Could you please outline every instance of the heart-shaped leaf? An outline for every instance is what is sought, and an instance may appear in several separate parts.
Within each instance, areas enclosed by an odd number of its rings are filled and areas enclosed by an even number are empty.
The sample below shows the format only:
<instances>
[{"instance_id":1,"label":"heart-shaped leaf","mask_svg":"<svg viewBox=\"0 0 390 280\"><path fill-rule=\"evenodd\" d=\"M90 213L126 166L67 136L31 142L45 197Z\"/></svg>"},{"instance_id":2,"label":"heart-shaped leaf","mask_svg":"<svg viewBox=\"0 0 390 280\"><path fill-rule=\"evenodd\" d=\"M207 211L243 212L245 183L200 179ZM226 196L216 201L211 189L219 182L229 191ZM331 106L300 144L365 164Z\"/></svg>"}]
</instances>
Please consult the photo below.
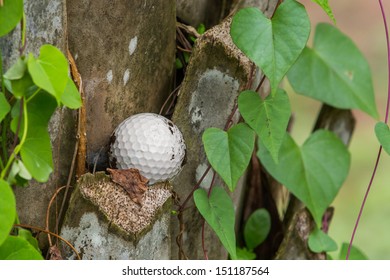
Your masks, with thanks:
<instances>
[{"instance_id":1,"label":"heart-shaped leaf","mask_svg":"<svg viewBox=\"0 0 390 280\"><path fill-rule=\"evenodd\" d=\"M13 191L12 190L8 183L0 179L0 236L0 245L6 240L13 226L15 220L16 214L16 203Z\"/></svg>"},{"instance_id":2,"label":"heart-shaped leaf","mask_svg":"<svg viewBox=\"0 0 390 280\"><path fill-rule=\"evenodd\" d=\"M358 248L354 246L352 246L349 257L349 260L368 260L368 257ZM340 260L345 260L346 258L347 253L349 245L348 243L343 243L340 250L339 257Z\"/></svg>"},{"instance_id":3,"label":"heart-shaped leaf","mask_svg":"<svg viewBox=\"0 0 390 280\"><path fill-rule=\"evenodd\" d=\"M196 207L207 222L217 235L225 248L229 253L232 259L237 259L236 252L235 223L235 213L233 204L231 199L224 189L218 187L214 187L211 192L210 197L208 197L206 191L203 189L197 189L193 194Z\"/></svg>"},{"instance_id":4,"label":"heart-shaped leaf","mask_svg":"<svg viewBox=\"0 0 390 280\"><path fill-rule=\"evenodd\" d=\"M239 11L233 18L230 33L234 43L258 66L262 69L265 74L270 81L272 92L276 92L278 85L288 70L294 63L304 48L308 39L310 31L310 22L304 6L293 0L285 0L277 9L272 19L268 19L258 8L246 8Z\"/></svg>"},{"instance_id":5,"label":"heart-shaped leaf","mask_svg":"<svg viewBox=\"0 0 390 280\"><path fill-rule=\"evenodd\" d=\"M327 14L331 20L335 23L336 23L336 21L333 13L332 10L329 5L328 0L311 0L314 2L318 4Z\"/></svg>"},{"instance_id":6,"label":"heart-shaped leaf","mask_svg":"<svg viewBox=\"0 0 390 280\"><path fill-rule=\"evenodd\" d=\"M8 184L13 185L15 185L20 187L25 185L28 181L32 179L31 175L26 168L21 160L16 159L13 163L11 167L10 171L7 177Z\"/></svg>"},{"instance_id":7,"label":"heart-shaped leaf","mask_svg":"<svg viewBox=\"0 0 390 280\"><path fill-rule=\"evenodd\" d=\"M24 75L24 74L27 69L27 63L25 59L21 57L19 57L15 63L10 67L4 75L4 79L5 78L9 80L14 80L21 79Z\"/></svg>"},{"instance_id":8,"label":"heart-shaped leaf","mask_svg":"<svg viewBox=\"0 0 390 280\"><path fill-rule=\"evenodd\" d=\"M238 101L239 110L245 121L257 134L261 138L264 145L270 152L275 162L278 163L278 153L286 132L287 127L291 113L290 104L288 97L284 90L280 89L279 88L275 95L270 95L263 100L255 91L245 91L240 94Z\"/></svg>"},{"instance_id":9,"label":"heart-shaped leaf","mask_svg":"<svg viewBox=\"0 0 390 280\"><path fill-rule=\"evenodd\" d=\"M7 88L16 98L20 98L29 94L32 90L36 92L36 86L35 86L29 73L27 70L27 59L20 57L17 61L4 75L5 80L6 84L8 84Z\"/></svg>"},{"instance_id":10,"label":"heart-shaped leaf","mask_svg":"<svg viewBox=\"0 0 390 280\"><path fill-rule=\"evenodd\" d=\"M375 133L378 140L381 145L386 152L386 153L390 155L390 132L389 128L387 124L383 122L378 122L375 127Z\"/></svg>"},{"instance_id":11,"label":"heart-shaped leaf","mask_svg":"<svg viewBox=\"0 0 390 280\"><path fill-rule=\"evenodd\" d=\"M227 132L217 128L208 128L203 134L202 139L207 157L212 167L221 177L228 186L231 191L233 192L239 179L243 174L248 165L254 148L255 134L253 130L245 124L241 123L231 127Z\"/></svg>"},{"instance_id":12,"label":"heart-shaped leaf","mask_svg":"<svg viewBox=\"0 0 390 280\"><path fill-rule=\"evenodd\" d=\"M297 61L287 74L289 81L296 92L300 94L314 98L338 108L351 109L353 108L362 110L375 118L378 117L374 96L373 84L370 69L367 61L353 42L337 28L329 24L322 23L318 25L316 29L313 48L306 47Z\"/></svg>"},{"instance_id":13,"label":"heart-shaped leaf","mask_svg":"<svg viewBox=\"0 0 390 280\"><path fill-rule=\"evenodd\" d=\"M26 139L20 151L21 157L25 167L34 179L40 182L45 182L48 180L49 176L53 169L52 154L50 138L48 131L48 123L57 105L54 99L48 97L46 92L41 92L27 103L28 129ZM12 121L11 126L12 130L15 134L19 116L20 115L13 112L13 115L16 115ZM21 123L21 127L19 133L19 137L21 137L24 127L24 118ZM18 108L20 100L15 104L14 108Z\"/></svg>"},{"instance_id":14,"label":"heart-shaped leaf","mask_svg":"<svg viewBox=\"0 0 390 280\"><path fill-rule=\"evenodd\" d=\"M64 92L61 97L61 102L67 107L72 109L76 109L80 107L82 103L80 94L75 85L73 81L69 78L68 79L67 84Z\"/></svg>"},{"instance_id":15,"label":"heart-shaped leaf","mask_svg":"<svg viewBox=\"0 0 390 280\"><path fill-rule=\"evenodd\" d=\"M265 209L258 209L250 215L245 225L244 230L244 237L246 245L248 249L252 250L262 243L267 237L270 231L271 227L271 218L269 212Z\"/></svg>"},{"instance_id":16,"label":"heart-shaped leaf","mask_svg":"<svg viewBox=\"0 0 390 280\"><path fill-rule=\"evenodd\" d=\"M40 54L37 60L30 52L28 60L28 69L32 79L37 86L45 90L56 98L58 103L60 102L62 94L63 94L65 89L68 82L68 63L65 57L60 50L55 47L51 45L43 45L40 49Z\"/></svg>"},{"instance_id":17,"label":"heart-shaped leaf","mask_svg":"<svg viewBox=\"0 0 390 280\"><path fill-rule=\"evenodd\" d=\"M308 245L311 251L317 253L335 251L338 247L335 241L328 235L321 230L317 228L310 234L308 241Z\"/></svg>"},{"instance_id":18,"label":"heart-shaped leaf","mask_svg":"<svg viewBox=\"0 0 390 280\"><path fill-rule=\"evenodd\" d=\"M5 96L1 91L0 94L0 123L3 120L10 110L11 108Z\"/></svg>"},{"instance_id":19,"label":"heart-shaped leaf","mask_svg":"<svg viewBox=\"0 0 390 280\"><path fill-rule=\"evenodd\" d=\"M5 35L15 28L22 18L23 14L23 0L15 0L9 1L2 1L2 5L0 7L0 37Z\"/></svg>"},{"instance_id":20,"label":"heart-shaped leaf","mask_svg":"<svg viewBox=\"0 0 390 280\"><path fill-rule=\"evenodd\" d=\"M43 260L41 253L34 248L27 240L22 237L16 236L8 236L4 243L0 245L0 260Z\"/></svg>"},{"instance_id":21,"label":"heart-shaped leaf","mask_svg":"<svg viewBox=\"0 0 390 280\"><path fill-rule=\"evenodd\" d=\"M286 134L279 153L279 164L275 163L270 154L263 144L259 140L259 147L258 156L262 163L270 174L289 189L294 195L304 203L311 213L318 226L321 225L322 216L326 209L331 204L338 192L348 173L350 164L350 156L348 151L345 146L339 138L331 132L324 130L318 130L307 139L300 149L288 133Z\"/></svg>"}]
</instances>

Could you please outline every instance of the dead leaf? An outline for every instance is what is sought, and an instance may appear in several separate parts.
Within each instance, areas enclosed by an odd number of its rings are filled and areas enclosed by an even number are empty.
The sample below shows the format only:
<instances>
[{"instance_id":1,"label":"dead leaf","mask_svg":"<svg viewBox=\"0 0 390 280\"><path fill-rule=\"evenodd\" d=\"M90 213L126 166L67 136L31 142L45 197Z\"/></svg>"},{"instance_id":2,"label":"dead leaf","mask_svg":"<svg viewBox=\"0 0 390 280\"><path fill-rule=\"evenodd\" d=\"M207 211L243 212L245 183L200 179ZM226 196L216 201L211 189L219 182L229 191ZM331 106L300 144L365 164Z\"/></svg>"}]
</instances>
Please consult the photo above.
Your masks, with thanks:
<instances>
[{"instance_id":1,"label":"dead leaf","mask_svg":"<svg viewBox=\"0 0 390 280\"><path fill-rule=\"evenodd\" d=\"M59 249L56 245L54 245L49 248L50 261L51 260L63 260L61 253Z\"/></svg>"},{"instance_id":2,"label":"dead leaf","mask_svg":"<svg viewBox=\"0 0 390 280\"><path fill-rule=\"evenodd\" d=\"M134 168L126 169L118 170L120 169L114 169L106 168L111 177L112 181L120 185L128 193L131 200L140 205L142 205L143 195L146 191L148 187L148 182L149 180L140 174L139 170Z\"/></svg>"}]
</instances>

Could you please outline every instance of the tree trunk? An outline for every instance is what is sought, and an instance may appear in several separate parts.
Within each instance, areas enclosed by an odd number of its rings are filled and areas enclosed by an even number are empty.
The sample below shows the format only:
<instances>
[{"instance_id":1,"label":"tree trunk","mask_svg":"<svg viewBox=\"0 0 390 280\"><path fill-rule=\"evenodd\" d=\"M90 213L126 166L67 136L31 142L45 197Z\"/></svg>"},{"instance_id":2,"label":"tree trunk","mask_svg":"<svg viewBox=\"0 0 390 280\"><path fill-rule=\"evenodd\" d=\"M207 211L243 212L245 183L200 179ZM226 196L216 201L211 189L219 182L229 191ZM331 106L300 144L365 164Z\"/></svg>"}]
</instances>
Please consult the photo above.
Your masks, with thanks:
<instances>
[{"instance_id":1,"label":"tree trunk","mask_svg":"<svg viewBox=\"0 0 390 280\"><path fill-rule=\"evenodd\" d=\"M28 188L15 188L20 223L46 228L61 235L72 243L82 259L203 259L206 254L211 259L227 259L227 253L215 234L207 225L202 233L203 220L193 203L192 192L200 178L206 175L200 187L208 189L211 183L226 187L220 178L210 170L203 147L201 137L207 127L225 128L229 117L234 124L241 120L235 109L238 93L252 84L256 87L263 75L233 43L229 34L232 14L242 7L253 6L260 8L268 17L272 16L279 0L162 1L154 0L137 1L123 0L106 1L98 0L50 0L37 1L25 0L27 51L37 55L41 45L49 43L72 55L81 78L80 86L84 94L84 115L77 120L77 112L59 108L53 116L49 126L52 143L55 170L46 184L32 182ZM182 132L187 146L187 160L180 174L170 183L149 187L143 206L139 206L129 200L125 193L103 173L109 166L108 155L110 136L117 125L131 115L142 112L158 112L171 93L174 97L169 115ZM292 199L286 224L282 224L278 211L278 203L274 201L273 191L278 184L262 168L254 157L249 181L244 174L232 196L236 212L237 232L251 213L259 207L267 207L274 222L267 244L256 251L258 258L307 258L323 258L309 252L306 245L308 233L312 226L312 219L299 201ZM184 78L175 74L175 55L178 50L175 44L176 19L195 27L202 23L211 28L195 42L189 63L185 68ZM324 106L316 126L335 131L347 145L353 129L353 121L349 111L340 111ZM0 41L6 70L19 56L20 27ZM72 196L55 195L68 181L75 187ZM75 164L73 157L78 139L82 139L81 149L86 151ZM64 245L61 249L64 257L72 260L79 255ZM80 167L77 180L71 171L76 163ZM40 235L41 247L47 249L48 245L45 236ZM175 97L172 90L180 84L180 89ZM85 134L79 130L78 126L86 127ZM266 83L261 90L266 92L269 88ZM179 210L179 215L173 215L173 210ZM47 209L52 198L51 211Z\"/></svg>"}]
</instances>

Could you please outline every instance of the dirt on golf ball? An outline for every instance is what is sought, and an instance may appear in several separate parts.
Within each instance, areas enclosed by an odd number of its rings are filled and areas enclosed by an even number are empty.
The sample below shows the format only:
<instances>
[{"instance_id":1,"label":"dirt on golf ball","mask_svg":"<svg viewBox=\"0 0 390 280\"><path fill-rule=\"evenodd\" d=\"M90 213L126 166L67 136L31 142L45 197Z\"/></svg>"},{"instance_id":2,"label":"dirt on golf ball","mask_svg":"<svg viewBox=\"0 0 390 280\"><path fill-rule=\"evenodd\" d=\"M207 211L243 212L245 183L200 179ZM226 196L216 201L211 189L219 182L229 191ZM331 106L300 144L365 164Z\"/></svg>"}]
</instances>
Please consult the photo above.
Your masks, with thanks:
<instances>
[{"instance_id":1,"label":"dirt on golf ball","mask_svg":"<svg viewBox=\"0 0 390 280\"><path fill-rule=\"evenodd\" d=\"M140 113L132 116L123 121L115 130L112 136L110 151L110 162L114 168L123 169L135 168L139 170L141 174L149 180L149 184L169 180L180 172L185 155L185 145L182 134L174 123L161 115L150 113Z\"/></svg>"}]
</instances>

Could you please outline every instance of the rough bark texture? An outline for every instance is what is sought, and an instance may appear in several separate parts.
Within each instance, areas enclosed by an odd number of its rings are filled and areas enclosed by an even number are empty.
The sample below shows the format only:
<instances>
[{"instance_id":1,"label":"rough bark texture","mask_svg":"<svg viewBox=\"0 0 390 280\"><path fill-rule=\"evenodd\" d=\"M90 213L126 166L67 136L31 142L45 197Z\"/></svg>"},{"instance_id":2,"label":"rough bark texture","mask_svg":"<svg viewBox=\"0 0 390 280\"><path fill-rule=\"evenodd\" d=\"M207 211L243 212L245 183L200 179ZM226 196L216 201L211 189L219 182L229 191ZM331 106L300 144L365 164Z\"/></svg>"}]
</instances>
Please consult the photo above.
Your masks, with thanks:
<instances>
[{"instance_id":1,"label":"rough bark texture","mask_svg":"<svg viewBox=\"0 0 390 280\"><path fill-rule=\"evenodd\" d=\"M191 190L207 168L208 163L204 152L201 137L205 129L209 127L223 128L232 112L238 94L247 84L250 78L253 65L237 48L232 41L230 35L230 27L231 19L227 19L219 25L206 32L196 43L179 94L178 102L173 116L173 120L183 133L187 147L187 163L177 178L173 181L174 189L181 203L191 194ZM180 218L180 222L173 220L173 225L172 258L204 259L204 253L201 246L202 242L201 230L202 226L202 219L195 208L191 198ZM205 238L205 245L209 259L223 259L227 257L225 250L214 233L206 225ZM245 177L244 175L233 195L233 200L236 207L236 226L240 225L241 212L245 189ZM267 9L276 6L277 1L260 1L254 4L260 8ZM208 173L200 187L209 188L212 180L212 172ZM254 81L255 88L261 75L259 72ZM214 185L223 185L222 181L217 177ZM238 121L238 113L233 117L233 122ZM247 1L240 1L243 6Z\"/></svg>"},{"instance_id":2,"label":"rough bark texture","mask_svg":"<svg viewBox=\"0 0 390 280\"><path fill-rule=\"evenodd\" d=\"M138 1L116 0L111 2L91 0L84 1L74 0L67 0L69 50L74 56L84 83L87 118L87 162L91 171L96 162L98 170L103 170L108 166L107 155L108 142L111 134L117 125L132 114L143 112L158 112L172 86L172 77L174 68L175 48L175 0L161 1L156 0L148 1Z\"/></svg>"},{"instance_id":3,"label":"rough bark texture","mask_svg":"<svg viewBox=\"0 0 390 280\"><path fill-rule=\"evenodd\" d=\"M94 175L88 173L82 176L77 185L76 189L73 193L64 223L61 230L61 235L73 244L83 259L170 259L170 240L169 236L171 199L170 185L166 184L157 184L148 188L143 197L143 202L141 206L132 200L124 189L113 181L103 172L99 172ZM67 246L62 245L63 255L66 259L75 259L75 254Z\"/></svg>"},{"instance_id":4,"label":"rough bark texture","mask_svg":"<svg viewBox=\"0 0 390 280\"><path fill-rule=\"evenodd\" d=\"M239 10L240 9L248 7L256 7L260 9L267 17L271 17L277 5L278 1L272 0L235 0L232 6L231 12L233 13Z\"/></svg>"},{"instance_id":5,"label":"rough bark texture","mask_svg":"<svg viewBox=\"0 0 390 280\"><path fill-rule=\"evenodd\" d=\"M230 19L208 31L198 39L192 54L185 78L180 89L178 100L173 117L174 122L182 132L187 148L187 162L180 174L173 181L174 189L182 202L190 195L193 187L200 178L208 165L202 145L201 137L204 130L209 127L215 127L224 128L226 122L233 109L238 94L245 86L249 80L252 63L234 45L229 34ZM173 239L172 257L177 258L204 259L201 243L201 236L202 220L194 206L191 198L183 215L184 230L181 234L182 243L179 247L174 240L179 233L179 226L177 220L173 220ZM227 257L226 252L213 232L207 227L205 237L208 254L210 259L223 259ZM243 185L241 181L235 193L235 205L239 206L240 195ZM207 189L210 185L212 175L211 170L201 186ZM179 255L179 249L187 256ZM217 179L216 184L221 185L221 181ZM237 121L237 114L233 121Z\"/></svg>"},{"instance_id":6,"label":"rough bark texture","mask_svg":"<svg viewBox=\"0 0 390 280\"><path fill-rule=\"evenodd\" d=\"M232 0L215 0L211 1L207 0L198 0L194 1L182 0L176 0L176 7L177 17L183 22L196 28L201 24L203 24L208 28L213 26L219 23L227 14L229 8L231 4Z\"/></svg>"}]
</instances>

